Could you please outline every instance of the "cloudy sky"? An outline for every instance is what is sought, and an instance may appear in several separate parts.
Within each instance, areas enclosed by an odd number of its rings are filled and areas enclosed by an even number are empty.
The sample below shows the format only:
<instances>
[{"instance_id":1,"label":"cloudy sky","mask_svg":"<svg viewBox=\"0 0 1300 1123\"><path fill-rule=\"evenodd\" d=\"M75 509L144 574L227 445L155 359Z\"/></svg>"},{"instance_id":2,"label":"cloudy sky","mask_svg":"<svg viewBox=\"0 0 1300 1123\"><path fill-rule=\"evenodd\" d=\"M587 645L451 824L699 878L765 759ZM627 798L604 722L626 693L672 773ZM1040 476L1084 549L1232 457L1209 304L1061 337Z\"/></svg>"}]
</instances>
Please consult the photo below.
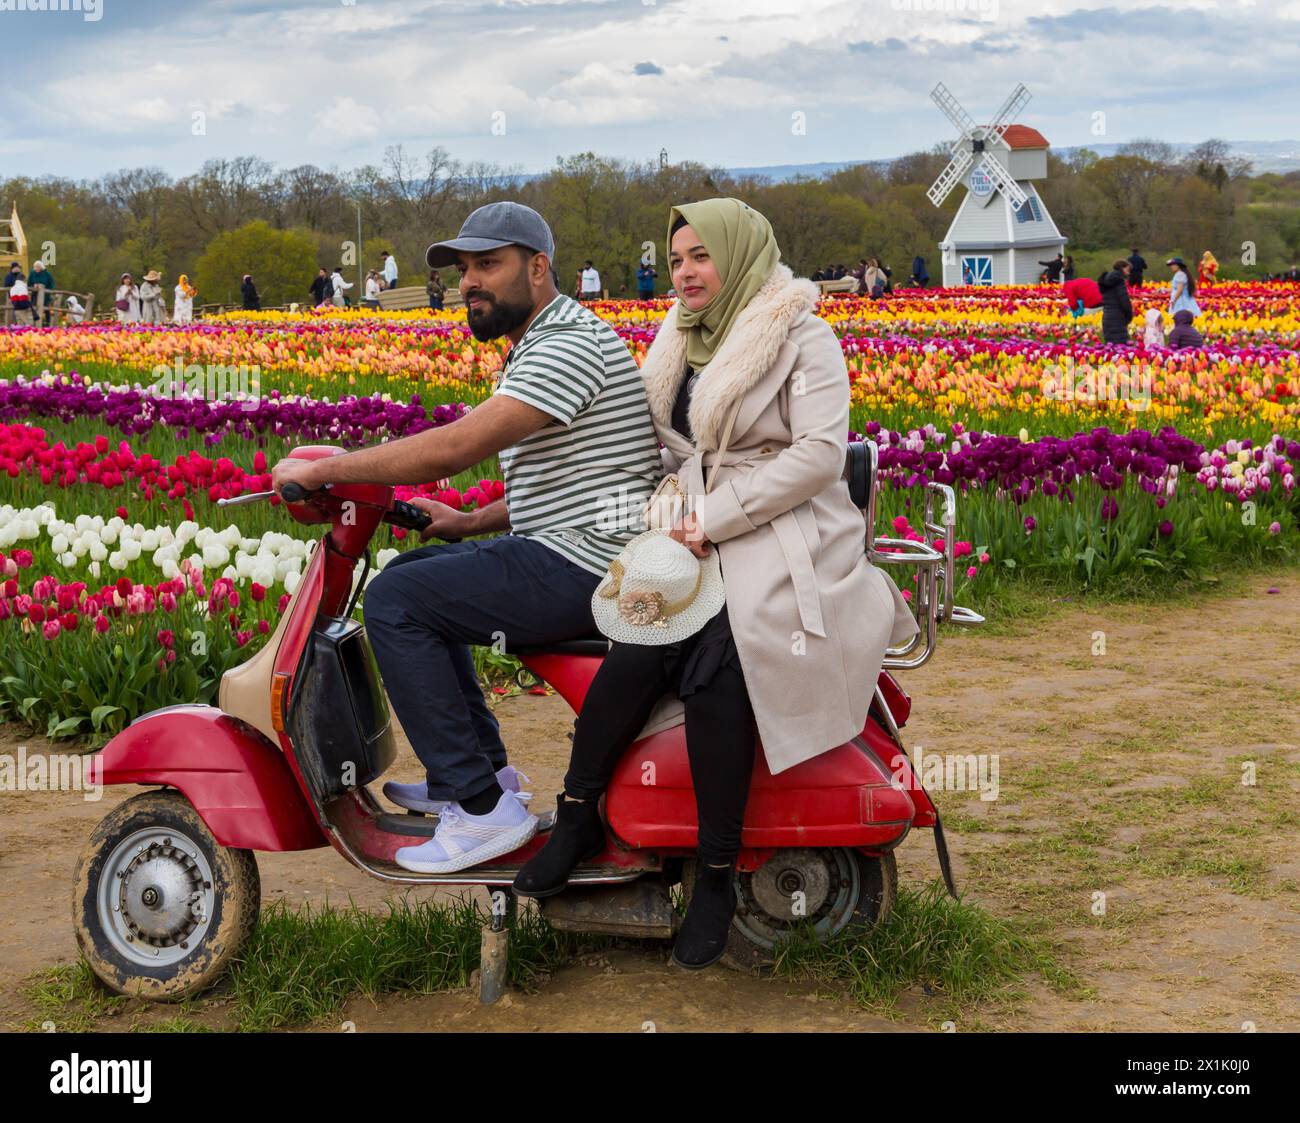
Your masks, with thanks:
<instances>
[{"instance_id":1,"label":"cloudy sky","mask_svg":"<svg viewBox=\"0 0 1300 1123\"><path fill-rule=\"evenodd\" d=\"M987 117L1019 80L1034 96L1021 118L1062 146L1155 137L1174 141L1300 139L1300 0L1182 0L1156 5L1135 0L553 0L98 0L98 13L24 11L61 0L0 0L0 37L8 70L0 129L0 175L53 173L81 177L148 163L184 175L210 157L256 154L283 166L307 162L343 168L379 161L386 146L400 142L411 152L442 144L457 157L539 172L562 156L588 150L636 159L692 159L731 167L883 158L949 139L952 131L927 94L943 81L976 118Z\"/></svg>"}]
</instances>

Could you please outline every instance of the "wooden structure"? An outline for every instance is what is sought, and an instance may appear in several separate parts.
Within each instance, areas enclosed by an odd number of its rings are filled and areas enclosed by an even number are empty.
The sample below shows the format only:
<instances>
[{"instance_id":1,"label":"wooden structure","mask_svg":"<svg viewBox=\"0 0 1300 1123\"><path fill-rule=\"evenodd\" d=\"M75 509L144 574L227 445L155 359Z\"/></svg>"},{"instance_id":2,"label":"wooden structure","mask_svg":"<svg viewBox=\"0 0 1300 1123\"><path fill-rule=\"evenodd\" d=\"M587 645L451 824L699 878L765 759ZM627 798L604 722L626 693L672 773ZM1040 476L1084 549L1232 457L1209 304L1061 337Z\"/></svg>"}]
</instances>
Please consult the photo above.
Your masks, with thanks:
<instances>
[{"instance_id":1,"label":"wooden structure","mask_svg":"<svg viewBox=\"0 0 1300 1123\"><path fill-rule=\"evenodd\" d=\"M16 203L11 205L11 214L8 219L0 218L0 259L3 263L0 270L7 274L12 263L16 261L21 265L25 279L30 270L30 262L28 258L28 243L16 207Z\"/></svg>"},{"instance_id":2,"label":"wooden structure","mask_svg":"<svg viewBox=\"0 0 1300 1123\"><path fill-rule=\"evenodd\" d=\"M428 307L428 296L425 286L412 286L381 291L378 298L380 310L410 310ZM444 308L454 308L463 305L458 288L448 288L444 295Z\"/></svg>"}]
</instances>

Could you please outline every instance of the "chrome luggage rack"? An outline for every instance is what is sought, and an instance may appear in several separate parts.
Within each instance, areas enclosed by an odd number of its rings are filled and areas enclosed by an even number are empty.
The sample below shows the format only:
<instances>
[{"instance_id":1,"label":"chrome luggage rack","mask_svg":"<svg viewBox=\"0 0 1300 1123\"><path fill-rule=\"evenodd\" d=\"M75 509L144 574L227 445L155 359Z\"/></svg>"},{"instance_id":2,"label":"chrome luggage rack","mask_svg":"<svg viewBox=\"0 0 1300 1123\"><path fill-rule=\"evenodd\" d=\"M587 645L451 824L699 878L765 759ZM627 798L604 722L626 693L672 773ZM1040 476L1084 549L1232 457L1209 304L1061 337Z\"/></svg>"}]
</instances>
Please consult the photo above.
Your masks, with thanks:
<instances>
[{"instance_id":1,"label":"chrome luggage rack","mask_svg":"<svg viewBox=\"0 0 1300 1123\"><path fill-rule=\"evenodd\" d=\"M902 647L888 648L883 663L884 668L900 670L914 669L926 663L936 648L939 622L944 621L968 626L982 624L986 618L971 609L953 603L955 555L956 496L951 486L934 482L927 483L921 530L928 537L925 542L875 536L878 469L878 452L874 442L866 441L869 451L871 476L868 503L865 511L869 545L867 553L872 564L893 567L913 567L917 576L909 605L921 631ZM935 519L937 499L943 501L939 522ZM937 549L931 544L937 536L943 540L943 550ZM907 588L907 584L899 582L900 588Z\"/></svg>"}]
</instances>

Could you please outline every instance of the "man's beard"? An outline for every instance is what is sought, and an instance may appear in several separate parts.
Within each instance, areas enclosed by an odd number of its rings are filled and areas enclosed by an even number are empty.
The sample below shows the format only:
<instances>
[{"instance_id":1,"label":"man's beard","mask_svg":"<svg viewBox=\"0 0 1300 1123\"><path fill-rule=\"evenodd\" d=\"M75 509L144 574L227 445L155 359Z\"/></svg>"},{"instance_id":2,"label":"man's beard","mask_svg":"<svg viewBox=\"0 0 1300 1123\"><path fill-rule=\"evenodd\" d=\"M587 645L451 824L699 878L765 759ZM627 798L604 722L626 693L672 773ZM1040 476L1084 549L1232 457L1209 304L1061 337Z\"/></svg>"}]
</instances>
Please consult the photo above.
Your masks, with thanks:
<instances>
[{"instance_id":1,"label":"man's beard","mask_svg":"<svg viewBox=\"0 0 1300 1123\"><path fill-rule=\"evenodd\" d=\"M533 310L530 302L516 302L491 298L487 308L467 311L467 322L475 339L484 342L498 338L523 325ZM489 299L487 294L479 292L471 295L484 299Z\"/></svg>"}]
</instances>

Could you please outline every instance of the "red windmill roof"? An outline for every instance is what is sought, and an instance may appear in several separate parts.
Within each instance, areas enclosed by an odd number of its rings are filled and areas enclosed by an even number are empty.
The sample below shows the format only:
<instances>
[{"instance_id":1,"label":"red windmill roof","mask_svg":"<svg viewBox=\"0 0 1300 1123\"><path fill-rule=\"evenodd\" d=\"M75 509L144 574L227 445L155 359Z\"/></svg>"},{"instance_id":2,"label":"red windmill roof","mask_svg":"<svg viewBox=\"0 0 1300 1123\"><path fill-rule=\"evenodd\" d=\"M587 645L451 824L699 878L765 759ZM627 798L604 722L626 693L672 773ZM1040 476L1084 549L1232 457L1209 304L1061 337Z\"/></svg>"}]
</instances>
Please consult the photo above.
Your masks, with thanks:
<instances>
[{"instance_id":1,"label":"red windmill roof","mask_svg":"<svg viewBox=\"0 0 1300 1123\"><path fill-rule=\"evenodd\" d=\"M1029 126L1013 124L1006 127L1002 135L1008 146L1012 149L1021 149L1050 148L1049 141L1037 130Z\"/></svg>"}]
</instances>

